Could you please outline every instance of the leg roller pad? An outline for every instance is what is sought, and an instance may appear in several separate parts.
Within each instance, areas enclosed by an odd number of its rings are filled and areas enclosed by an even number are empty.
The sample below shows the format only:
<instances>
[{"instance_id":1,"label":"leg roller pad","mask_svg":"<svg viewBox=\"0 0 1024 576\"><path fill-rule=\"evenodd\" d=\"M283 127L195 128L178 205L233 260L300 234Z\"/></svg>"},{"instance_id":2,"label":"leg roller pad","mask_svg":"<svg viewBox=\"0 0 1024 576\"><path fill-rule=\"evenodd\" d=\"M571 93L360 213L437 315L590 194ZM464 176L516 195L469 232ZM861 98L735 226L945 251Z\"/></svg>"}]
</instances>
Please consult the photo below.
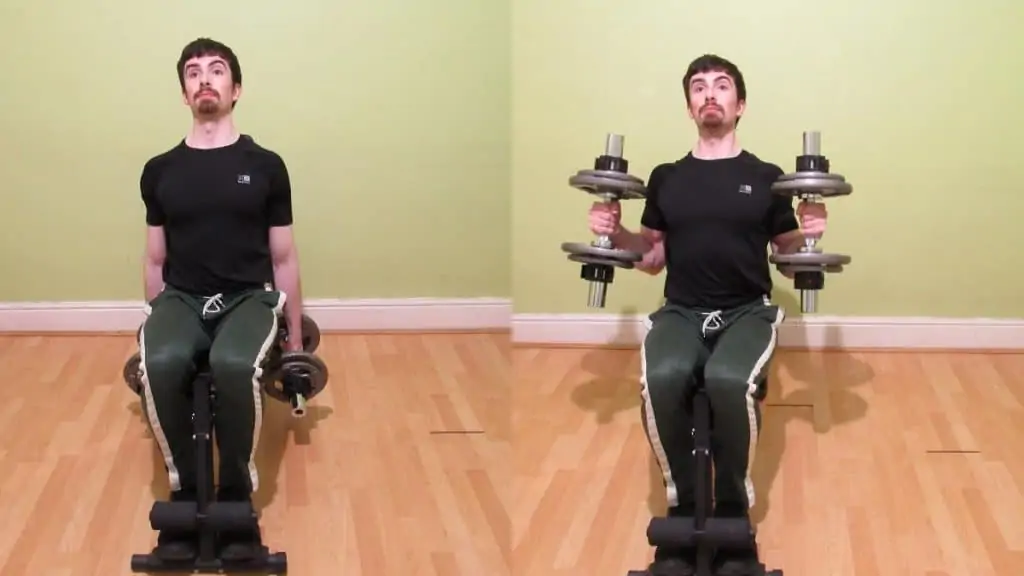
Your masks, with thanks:
<instances>
[{"instance_id":1,"label":"leg roller pad","mask_svg":"<svg viewBox=\"0 0 1024 576\"><path fill-rule=\"evenodd\" d=\"M652 518L649 524L647 534L649 544L658 547L695 547L704 545L719 548L740 548L750 546L753 536L752 527L747 519L707 518L703 531L697 529L693 518L673 517L675 518Z\"/></svg>"},{"instance_id":2,"label":"leg roller pad","mask_svg":"<svg viewBox=\"0 0 1024 576\"><path fill-rule=\"evenodd\" d=\"M193 560L182 562L171 562L162 560L152 555L133 555L131 559L131 572L152 574L163 573L194 573L217 574L237 573L254 574L283 575L287 574L287 558L285 553L276 553L259 556L250 560L235 562L229 562L216 559L207 561L201 560Z\"/></svg>"},{"instance_id":3,"label":"leg roller pad","mask_svg":"<svg viewBox=\"0 0 1024 576\"><path fill-rule=\"evenodd\" d=\"M202 518L198 513L198 505L194 502L155 502L151 510L150 521L152 529L157 531L168 530L195 530L202 524L216 531L235 530L243 530L257 525L257 516L251 504L246 502L216 502L209 505L206 513Z\"/></svg>"}]
</instances>

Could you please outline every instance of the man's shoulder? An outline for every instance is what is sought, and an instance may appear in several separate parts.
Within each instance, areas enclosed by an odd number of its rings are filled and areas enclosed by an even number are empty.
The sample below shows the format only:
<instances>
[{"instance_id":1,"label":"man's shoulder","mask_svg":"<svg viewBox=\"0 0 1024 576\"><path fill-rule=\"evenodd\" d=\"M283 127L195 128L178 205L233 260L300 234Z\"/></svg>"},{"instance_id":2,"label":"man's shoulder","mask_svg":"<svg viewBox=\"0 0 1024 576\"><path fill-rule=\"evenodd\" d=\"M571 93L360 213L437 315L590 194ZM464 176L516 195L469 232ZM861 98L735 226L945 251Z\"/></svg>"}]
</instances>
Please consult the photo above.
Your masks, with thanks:
<instances>
[{"instance_id":1,"label":"man's shoulder","mask_svg":"<svg viewBox=\"0 0 1024 576\"><path fill-rule=\"evenodd\" d=\"M151 157L143 164L143 173L151 173L158 172L173 164L176 159L180 157L181 152L184 147L184 140L181 140L172 147Z\"/></svg>"},{"instance_id":2,"label":"man's shoulder","mask_svg":"<svg viewBox=\"0 0 1024 576\"><path fill-rule=\"evenodd\" d=\"M281 155L275 151L259 143L250 135L246 134L241 134L239 143L242 149L253 162L260 165L278 169L284 166L284 161Z\"/></svg>"},{"instance_id":3,"label":"man's shoulder","mask_svg":"<svg viewBox=\"0 0 1024 576\"><path fill-rule=\"evenodd\" d=\"M674 174L687 165L687 158L690 156L688 155L678 159L669 161L664 161L655 165L651 172L649 179L649 187L658 187L664 185Z\"/></svg>"},{"instance_id":4,"label":"man's shoulder","mask_svg":"<svg viewBox=\"0 0 1024 576\"><path fill-rule=\"evenodd\" d=\"M737 159L750 169L753 173L769 183L772 183L785 173L783 169L778 165L764 160L748 150L743 150Z\"/></svg>"}]
</instances>

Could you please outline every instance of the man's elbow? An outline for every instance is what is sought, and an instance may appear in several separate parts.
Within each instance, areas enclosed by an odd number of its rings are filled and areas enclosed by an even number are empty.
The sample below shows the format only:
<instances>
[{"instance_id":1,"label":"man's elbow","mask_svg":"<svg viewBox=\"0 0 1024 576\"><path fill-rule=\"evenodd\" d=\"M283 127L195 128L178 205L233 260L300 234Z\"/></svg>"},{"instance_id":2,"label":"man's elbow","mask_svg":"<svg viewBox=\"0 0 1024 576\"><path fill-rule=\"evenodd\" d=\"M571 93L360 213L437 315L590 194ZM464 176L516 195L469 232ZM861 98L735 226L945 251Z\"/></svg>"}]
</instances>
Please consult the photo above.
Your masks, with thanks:
<instances>
[{"instance_id":1,"label":"man's elbow","mask_svg":"<svg viewBox=\"0 0 1024 576\"><path fill-rule=\"evenodd\" d=\"M272 262L275 269L282 269L290 267L297 266L298 260L297 250L292 246L285 249L274 251L272 253Z\"/></svg>"}]
</instances>

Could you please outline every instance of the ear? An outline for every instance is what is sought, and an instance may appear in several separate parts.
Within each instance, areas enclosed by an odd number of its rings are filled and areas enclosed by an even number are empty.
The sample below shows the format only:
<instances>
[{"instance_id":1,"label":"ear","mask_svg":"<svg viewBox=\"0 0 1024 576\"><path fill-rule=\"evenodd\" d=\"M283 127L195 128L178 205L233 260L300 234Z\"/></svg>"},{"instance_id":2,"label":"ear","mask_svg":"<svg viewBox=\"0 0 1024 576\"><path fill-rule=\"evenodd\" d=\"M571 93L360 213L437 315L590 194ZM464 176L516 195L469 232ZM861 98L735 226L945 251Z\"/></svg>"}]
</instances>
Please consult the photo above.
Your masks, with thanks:
<instances>
[{"instance_id":1,"label":"ear","mask_svg":"<svg viewBox=\"0 0 1024 576\"><path fill-rule=\"evenodd\" d=\"M182 93L181 94L182 98L182 102L187 106L189 105L187 93L186 89L182 89Z\"/></svg>"},{"instance_id":2,"label":"ear","mask_svg":"<svg viewBox=\"0 0 1024 576\"><path fill-rule=\"evenodd\" d=\"M242 93L242 86L239 84L234 84L232 100L233 102L237 102L239 100Z\"/></svg>"},{"instance_id":3,"label":"ear","mask_svg":"<svg viewBox=\"0 0 1024 576\"><path fill-rule=\"evenodd\" d=\"M737 105L737 109L736 114L737 118L742 117L745 112L745 109L746 105L745 101L739 101Z\"/></svg>"}]
</instances>

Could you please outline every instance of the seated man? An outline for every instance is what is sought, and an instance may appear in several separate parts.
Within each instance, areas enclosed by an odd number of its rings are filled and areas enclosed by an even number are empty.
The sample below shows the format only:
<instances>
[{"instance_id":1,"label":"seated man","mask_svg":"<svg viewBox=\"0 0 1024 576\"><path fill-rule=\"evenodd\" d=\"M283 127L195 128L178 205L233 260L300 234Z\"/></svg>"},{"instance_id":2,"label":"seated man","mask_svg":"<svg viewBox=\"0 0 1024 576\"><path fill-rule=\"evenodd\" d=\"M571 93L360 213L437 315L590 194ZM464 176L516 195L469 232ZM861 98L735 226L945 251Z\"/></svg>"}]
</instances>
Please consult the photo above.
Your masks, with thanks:
<instances>
[{"instance_id":1,"label":"seated man","mask_svg":"<svg viewBox=\"0 0 1024 576\"><path fill-rule=\"evenodd\" d=\"M666 304L651 316L652 326L643 345L643 417L650 444L663 472L670 516L693 516L695 504L692 424L684 406L684 397L691 389L695 369L703 367L705 385L714 416L712 443L715 460L716 517L744 517L755 500L749 473L760 427L759 403L755 397L773 355L783 311L769 301L772 285L767 258L768 244L776 251L795 251L804 241L790 200L772 194L770 186L783 172L779 167L761 160L738 145L734 129L744 110L746 90L742 74L733 63L710 54L692 61L683 81L689 113L700 133L695 149L676 162L657 165L651 173L640 233L632 233L619 225L619 206L596 203L590 214L590 228L596 234L609 234L616 246L645 254L640 269L654 275L667 267ZM657 550L650 573L677 576L694 574L695 550ZM716 574L741 574L757 560L756 543L746 552L721 551L715 558ZM824 230L825 212L817 206L800 206L804 233L818 235Z\"/></svg>"},{"instance_id":2,"label":"seated man","mask_svg":"<svg viewBox=\"0 0 1024 576\"><path fill-rule=\"evenodd\" d=\"M190 133L174 148L147 161L141 174L141 191L148 227L145 263L145 284L148 314L139 338L145 413L165 461L173 500L195 501L197 491L190 394L198 357L207 354L216 389L214 430L220 455L218 501L247 501L259 485L254 459L262 412L260 379L263 362L278 336L278 316L284 311L289 335L286 350L301 350L301 301L297 253L293 242L290 179L282 158L235 131L231 113L241 92L241 72L237 58L229 47L209 39L198 39L185 47L177 64L180 84L194 120ZM161 532L155 554L168 560L186 560L197 554L195 533ZM227 534L220 547L224 560L245 560L260 539L258 533Z\"/></svg>"}]
</instances>

